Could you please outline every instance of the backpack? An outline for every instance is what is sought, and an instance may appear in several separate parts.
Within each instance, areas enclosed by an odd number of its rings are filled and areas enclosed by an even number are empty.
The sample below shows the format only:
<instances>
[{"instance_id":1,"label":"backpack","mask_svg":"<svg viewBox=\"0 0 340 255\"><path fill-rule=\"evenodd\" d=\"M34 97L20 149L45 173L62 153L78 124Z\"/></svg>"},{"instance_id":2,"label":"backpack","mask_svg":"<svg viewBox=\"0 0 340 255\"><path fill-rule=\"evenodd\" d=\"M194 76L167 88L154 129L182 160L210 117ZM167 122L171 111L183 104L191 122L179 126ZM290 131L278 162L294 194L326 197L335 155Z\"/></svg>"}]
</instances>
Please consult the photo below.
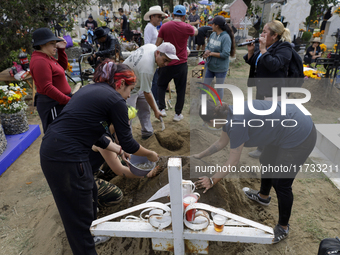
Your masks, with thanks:
<instances>
[{"instance_id":1,"label":"backpack","mask_svg":"<svg viewBox=\"0 0 340 255\"><path fill-rule=\"evenodd\" d=\"M288 85L290 87L301 87L304 82L304 76L305 78L303 71L303 63L301 58L294 48L292 48L292 56L291 60L289 64L288 73L288 78L290 78Z\"/></svg>"},{"instance_id":2,"label":"backpack","mask_svg":"<svg viewBox=\"0 0 340 255\"><path fill-rule=\"evenodd\" d=\"M337 236L336 238L327 238L322 240L319 247L318 255L329 255L329 254L333 255L340 254L340 240Z\"/></svg>"},{"instance_id":3,"label":"backpack","mask_svg":"<svg viewBox=\"0 0 340 255\"><path fill-rule=\"evenodd\" d=\"M301 87L304 82L304 76L305 78L303 71L303 63L301 58L299 55L291 45L292 53L292 57L288 67L288 74L287 78L289 79L287 83L287 87ZM275 52L272 53L275 54ZM289 42L284 42L287 43Z\"/></svg>"}]
</instances>

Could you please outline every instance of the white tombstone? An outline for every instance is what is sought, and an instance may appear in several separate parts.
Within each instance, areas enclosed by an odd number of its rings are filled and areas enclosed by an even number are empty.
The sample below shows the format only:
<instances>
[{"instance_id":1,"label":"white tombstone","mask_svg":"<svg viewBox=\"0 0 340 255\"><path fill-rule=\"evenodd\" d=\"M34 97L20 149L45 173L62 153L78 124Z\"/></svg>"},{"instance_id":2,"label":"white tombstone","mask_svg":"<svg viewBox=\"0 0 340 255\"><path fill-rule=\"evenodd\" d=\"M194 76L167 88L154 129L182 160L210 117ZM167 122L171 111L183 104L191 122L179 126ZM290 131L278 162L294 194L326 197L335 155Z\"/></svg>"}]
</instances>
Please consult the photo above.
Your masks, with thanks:
<instances>
[{"instance_id":1,"label":"white tombstone","mask_svg":"<svg viewBox=\"0 0 340 255\"><path fill-rule=\"evenodd\" d=\"M264 5L262 4L259 5L262 10L263 16L263 18L262 23L264 24L268 23L271 19L270 15L269 17L271 9L271 5L272 4L268 3ZM259 15L260 17L262 16L260 15Z\"/></svg>"},{"instance_id":2,"label":"white tombstone","mask_svg":"<svg viewBox=\"0 0 340 255\"><path fill-rule=\"evenodd\" d=\"M277 3L276 3L271 6L271 10L269 16L269 20L267 21L270 21L275 20L276 16L277 16L281 9L281 4Z\"/></svg>"},{"instance_id":3,"label":"white tombstone","mask_svg":"<svg viewBox=\"0 0 340 255\"><path fill-rule=\"evenodd\" d=\"M336 43L336 37L331 35L337 32L337 29L340 29L340 16L337 14L333 14L333 15L327 22L324 35L323 38L324 43L327 47L328 49L332 49L334 44Z\"/></svg>"},{"instance_id":4,"label":"white tombstone","mask_svg":"<svg viewBox=\"0 0 340 255\"><path fill-rule=\"evenodd\" d=\"M136 18L136 12L134 11L132 11L129 16L130 21L131 20L135 20Z\"/></svg>"},{"instance_id":5,"label":"white tombstone","mask_svg":"<svg viewBox=\"0 0 340 255\"><path fill-rule=\"evenodd\" d=\"M310 3L309 5L309 0L288 0L287 4L281 7L282 10L281 15L285 18L283 22L288 22L288 26L286 27L290 30L291 36L292 41L294 37L294 34L297 38L299 31L299 25L300 23L305 21L307 16L309 16L311 7Z\"/></svg>"},{"instance_id":6,"label":"white tombstone","mask_svg":"<svg viewBox=\"0 0 340 255\"><path fill-rule=\"evenodd\" d=\"M129 7L129 6L126 2L123 7L124 12L127 12L128 13L130 8Z\"/></svg>"},{"instance_id":7,"label":"white tombstone","mask_svg":"<svg viewBox=\"0 0 340 255\"><path fill-rule=\"evenodd\" d=\"M118 9L121 8L121 2L118 0L113 0L112 2L112 6L113 12L117 17L118 14Z\"/></svg>"},{"instance_id":8,"label":"white tombstone","mask_svg":"<svg viewBox=\"0 0 340 255\"><path fill-rule=\"evenodd\" d=\"M225 4L224 6L223 4L222 11L229 12L230 12L230 6L227 4Z\"/></svg>"}]
</instances>

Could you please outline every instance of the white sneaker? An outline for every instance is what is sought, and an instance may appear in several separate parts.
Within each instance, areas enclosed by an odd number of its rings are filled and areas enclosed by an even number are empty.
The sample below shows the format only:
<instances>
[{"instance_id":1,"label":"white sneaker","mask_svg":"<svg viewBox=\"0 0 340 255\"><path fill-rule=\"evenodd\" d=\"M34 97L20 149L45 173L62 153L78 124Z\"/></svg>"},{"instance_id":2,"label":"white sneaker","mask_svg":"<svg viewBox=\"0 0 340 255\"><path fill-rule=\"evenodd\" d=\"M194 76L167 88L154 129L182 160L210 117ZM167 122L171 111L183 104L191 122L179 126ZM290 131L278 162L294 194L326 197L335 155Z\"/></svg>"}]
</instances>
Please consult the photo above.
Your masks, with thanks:
<instances>
[{"instance_id":1,"label":"white sneaker","mask_svg":"<svg viewBox=\"0 0 340 255\"><path fill-rule=\"evenodd\" d=\"M162 116L162 117L166 117L167 115L165 109L162 109L160 112Z\"/></svg>"},{"instance_id":2,"label":"white sneaker","mask_svg":"<svg viewBox=\"0 0 340 255\"><path fill-rule=\"evenodd\" d=\"M253 158L257 158L256 159L260 158L260 157L262 153L262 152L257 149L256 150L248 153L249 156Z\"/></svg>"},{"instance_id":3,"label":"white sneaker","mask_svg":"<svg viewBox=\"0 0 340 255\"><path fill-rule=\"evenodd\" d=\"M173 121L177 121L177 122L183 119L184 118L182 114L177 115L179 114L175 114L174 119L173 117Z\"/></svg>"},{"instance_id":4,"label":"white sneaker","mask_svg":"<svg viewBox=\"0 0 340 255\"><path fill-rule=\"evenodd\" d=\"M109 240L111 237L105 236L95 236L93 237L95 245L97 245L105 242Z\"/></svg>"}]
</instances>

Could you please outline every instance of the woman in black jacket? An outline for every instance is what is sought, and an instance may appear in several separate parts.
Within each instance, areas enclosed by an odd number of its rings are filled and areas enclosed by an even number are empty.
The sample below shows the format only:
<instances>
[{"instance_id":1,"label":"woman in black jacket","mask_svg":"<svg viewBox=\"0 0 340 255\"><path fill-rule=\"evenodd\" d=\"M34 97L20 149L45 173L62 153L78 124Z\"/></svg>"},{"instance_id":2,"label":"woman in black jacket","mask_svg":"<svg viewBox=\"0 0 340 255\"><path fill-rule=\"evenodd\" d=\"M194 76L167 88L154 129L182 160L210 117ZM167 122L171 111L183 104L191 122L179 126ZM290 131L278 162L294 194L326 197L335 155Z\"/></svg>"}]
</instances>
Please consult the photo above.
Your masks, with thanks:
<instances>
[{"instance_id":1,"label":"woman in black jacket","mask_svg":"<svg viewBox=\"0 0 340 255\"><path fill-rule=\"evenodd\" d=\"M248 52L244 57L245 61L250 65L250 70L248 82L248 87L256 86L256 99L261 100L272 100L272 89L273 87L277 88L278 96L278 100L281 101L281 88L286 86L286 78L288 74L289 63L292 57L292 48L291 44L290 31L284 27L280 21L274 20L265 25L259 39L259 51L254 52L255 47L254 43L247 46ZM258 148L257 150L249 153L249 156L256 158L260 157L262 149Z\"/></svg>"},{"instance_id":2,"label":"woman in black jacket","mask_svg":"<svg viewBox=\"0 0 340 255\"><path fill-rule=\"evenodd\" d=\"M272 87L277 87L279 95L280 97L280 88L285 87L285 83L284 79L276 79L279 78L286 78L288 73L288 68L292 55L292 51L290 33L288 29L284 28L283 24L279 21L275 20L266 24L264 27L259 39L259 50L254 53L254 43L248 45L248 52L244 57L245 61L251 66L249 75L248 86L256 86L257 89L256 94L256 99L262 100L267 99L272 97ZM264 84L260 78L276 78L270 80L274 83L266 83Z\"/></svg>"}]
</instances>

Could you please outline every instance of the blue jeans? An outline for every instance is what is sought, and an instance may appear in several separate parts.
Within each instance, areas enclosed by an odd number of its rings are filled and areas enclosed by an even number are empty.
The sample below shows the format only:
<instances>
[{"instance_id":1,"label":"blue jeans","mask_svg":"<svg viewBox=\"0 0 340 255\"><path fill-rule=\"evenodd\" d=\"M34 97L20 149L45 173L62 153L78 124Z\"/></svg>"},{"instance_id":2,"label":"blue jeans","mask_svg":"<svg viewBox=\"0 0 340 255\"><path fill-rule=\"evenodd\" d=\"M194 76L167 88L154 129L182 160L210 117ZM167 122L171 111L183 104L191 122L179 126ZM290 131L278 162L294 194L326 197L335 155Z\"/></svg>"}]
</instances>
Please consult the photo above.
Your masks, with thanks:
<instances>
[{"instance_id":1,"label":"blue jeans","mask_svg":"<svg viewBox=\"0 0 340 255\"><path fill-rule=\"evenodd\" d=\"M204 83L210 85L215 76L216 78L216 84L224 84L224 81L227 74L227 71L223 72L213 72L208 69L206 65L205 67L206 72L205 74ZM224 89L220 88L216 89L216 90L221 99L221 101L224 95ZM208 90L209 88L205 86L203 87ZM203 91L200 93L205 94L207 93Z\"/></svg>"},{"instance_id":2,"label":"blue jeans","mask_svg":"<svg viewBox=\"0 0 340 255\"><path fill-rule=\"evenodd\" d=\"M193 45L193 50L196 50L195 40L195 36L189 36L188 41L188 47L191 51L191 45Z\"/></svg>"}]
</instances>

